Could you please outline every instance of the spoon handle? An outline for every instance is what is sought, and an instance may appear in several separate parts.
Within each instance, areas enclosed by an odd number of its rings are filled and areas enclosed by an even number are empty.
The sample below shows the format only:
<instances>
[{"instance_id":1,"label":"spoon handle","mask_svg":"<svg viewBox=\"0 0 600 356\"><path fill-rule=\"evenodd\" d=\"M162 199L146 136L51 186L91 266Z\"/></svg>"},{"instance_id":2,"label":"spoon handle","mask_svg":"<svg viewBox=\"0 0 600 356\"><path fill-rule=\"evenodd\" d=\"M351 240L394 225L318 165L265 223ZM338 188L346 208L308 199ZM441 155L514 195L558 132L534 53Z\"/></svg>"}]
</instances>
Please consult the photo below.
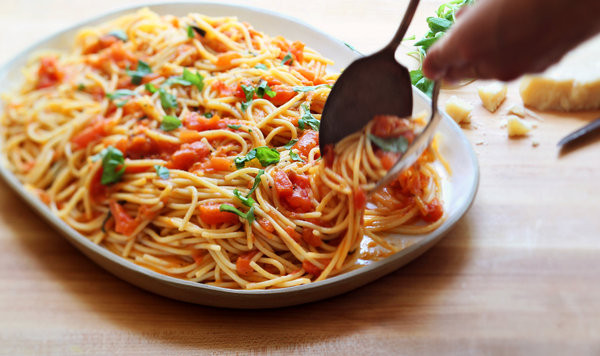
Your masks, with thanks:
<instances>
[{"instance_id":1,"label":"spoon handle","mask_svg":"<svg viewBox=\"0 0 600 356\"><path fill-rule=\"evenodd\" d=\"M401 23L396 33L393 38L390 42L381 52L389 52L393 55L395 54L396 50L404 38L408 28L410 24L418 6L420 0L410 0Z\"/></svg>"},{"instance_id":2,"label":"spoon handle","mask_svg":"<svg viewBox=\"0 0 600 356\"><path fill-rule=\"evenodd\" d=\"M403 155L387 173L383 178L379 180L374 188L367 192L369 195L384 187L394 180L400 173L414 164L424 151L432 142L437 127L442 118L437 112L437 103L440 87L440 82L435 80L431 102L431 111L428 123L420 135L416 138Z\"/></svg>"}]
</instances>

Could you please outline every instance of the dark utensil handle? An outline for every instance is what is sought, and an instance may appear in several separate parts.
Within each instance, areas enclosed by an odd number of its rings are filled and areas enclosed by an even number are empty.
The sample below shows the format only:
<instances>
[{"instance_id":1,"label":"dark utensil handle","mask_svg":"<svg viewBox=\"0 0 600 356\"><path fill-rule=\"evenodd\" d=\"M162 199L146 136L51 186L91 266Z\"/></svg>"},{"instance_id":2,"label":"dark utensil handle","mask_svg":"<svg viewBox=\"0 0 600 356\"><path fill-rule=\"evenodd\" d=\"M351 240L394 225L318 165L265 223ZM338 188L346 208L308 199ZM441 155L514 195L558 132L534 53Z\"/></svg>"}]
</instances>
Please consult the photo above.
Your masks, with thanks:
<instances>
[{"instance_id":1,"label":"dark utensil handle","mask_svg":"<svg viewBox=\"0 0 600 356\"><path fill-rule=\"evenodd\" d=\"M396 33L393 38L390 42L381 52L391 52L392 55L394 55L398 47L404 38L408 28L410 24L418 6L420 0L410 0L401 23Z\"/></svg>"},{"instance_id":2,"label":"dark utensil handle","mask_svg":"<svg viewBox=\"0 0 600 356\"><path fill-rule=\"evenodd\" d=\"M565 146L571 144L580 140L588 136L592 133L600 129L600 117L581 128L577 130L566 136L558 142L557 146Z\"/></svg>"}]
</instances>

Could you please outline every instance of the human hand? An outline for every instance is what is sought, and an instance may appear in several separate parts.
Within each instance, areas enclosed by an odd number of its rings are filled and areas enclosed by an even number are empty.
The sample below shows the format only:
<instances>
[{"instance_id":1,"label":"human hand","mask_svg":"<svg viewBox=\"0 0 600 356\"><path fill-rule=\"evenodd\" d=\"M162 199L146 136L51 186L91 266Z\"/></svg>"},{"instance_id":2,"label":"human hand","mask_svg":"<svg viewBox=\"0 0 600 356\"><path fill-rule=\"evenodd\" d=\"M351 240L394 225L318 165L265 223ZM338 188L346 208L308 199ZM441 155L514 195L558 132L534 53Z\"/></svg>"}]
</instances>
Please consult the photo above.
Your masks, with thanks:
<instances>
[{"instance_id":1,"label":"human hand","mask_svg":"<svg viewBox=\"0 0 600 356\"><path fill-rule=\"evenodd\" d=\"M539 72L556 62L569 50L600 31L600 22L597 18L600 8L600 0L481 0L461 13L455 24L443 38L430 48L423 63L423 73L431 79L444 79L452 81L469 78L512 80L526 73Z\"/></svg>"}]
</instances>

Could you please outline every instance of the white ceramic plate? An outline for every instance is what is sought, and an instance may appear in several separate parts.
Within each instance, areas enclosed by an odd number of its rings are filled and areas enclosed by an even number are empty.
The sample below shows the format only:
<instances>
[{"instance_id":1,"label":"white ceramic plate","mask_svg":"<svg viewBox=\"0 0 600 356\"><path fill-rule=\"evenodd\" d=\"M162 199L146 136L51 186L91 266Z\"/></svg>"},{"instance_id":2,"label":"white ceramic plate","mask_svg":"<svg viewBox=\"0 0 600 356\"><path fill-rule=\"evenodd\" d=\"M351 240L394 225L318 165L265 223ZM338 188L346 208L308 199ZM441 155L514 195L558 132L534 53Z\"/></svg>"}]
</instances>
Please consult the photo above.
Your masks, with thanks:
<instances>
[{"instance_id":1,"label":"white ceramic plate","mask_svg":"<svg viewBox=\"0 0 600 356\"><path fill-rule=\"evenodd\" d=\"M479 178L478 163L472 148L460 128L443 112L444 117L439 127L441 135L440 150L449 163L453 171L452 175L444 174L443 197L448 218L438 229L428 235L405 237L399 237L407 242L408 247L386 258L350 272L315 283L282 289L249 291L220 288L173 278L144 268L126 260L93 243L51 213L41 201L25 190L20 182L6 167L6 158L1 158L0 174L10 186L16 192L36 211L81 251L98 264L118 277L146 290L168 297L184 301L213 306L236 308L268 308L294 305L322 299L343 293L366 284L407 264L438 242L469 208L476 194ZM298 20L264 10L247 7L214 3L169 3L148 6L159 14L185 15L191 12L197 12L212 16L236 16L241 20L249 22L258 30L271 35L282 35L293 40L300 40L336 63L333 69L339 71L348 65L357 55L341 42ZM16 88L22 83L21 70L32 53L44 49L69 50L78 28L99 24L136 10L141 7L136 7L117 11L81 23L49 37L30 47L0 68L0 93ZM429 110L430 104L428 98L414 88L414 111Z\"/></svg>"}]
</instances>

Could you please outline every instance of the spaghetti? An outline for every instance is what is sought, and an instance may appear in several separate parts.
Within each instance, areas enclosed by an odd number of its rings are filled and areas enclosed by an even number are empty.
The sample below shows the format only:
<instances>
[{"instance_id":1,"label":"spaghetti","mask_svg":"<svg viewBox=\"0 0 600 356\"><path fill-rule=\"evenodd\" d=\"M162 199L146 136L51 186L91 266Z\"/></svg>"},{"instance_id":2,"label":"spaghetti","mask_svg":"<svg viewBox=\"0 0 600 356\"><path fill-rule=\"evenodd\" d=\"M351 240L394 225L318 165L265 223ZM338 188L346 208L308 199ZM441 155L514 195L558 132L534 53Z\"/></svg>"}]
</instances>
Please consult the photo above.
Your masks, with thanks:
<instances>
[{"instance_id":1,"label":"spaghetti","mask_svg":"<svg viewBox=\"0 0 600 356\"><path fill-rule=\"evenodd\" d=\"M58 217L92 241L137 264L174 277L223 287L253 289L280 288L310 283L356 268L358 259L375 259L359 247L366 238L390 254L399 249L384 238L389 233L422 234L437 228L443 220L440 178L432 166L438 155L434 145L392 185L373 195L368 203L366 193L400 155L402 146L410 143L423 121L379 116L362 131L344 139L321 158L317 142L320 114L336 75L325 71L331 62L300 42L291 42L281 37L270 37L233 18L191 14L185 17L163 16L144 10L80 32L71 53L43 53L25 68L26 81L19 92L6 96L2 122L8 166L27 187L40 197Z\"/></svg>"}]
</instances>

